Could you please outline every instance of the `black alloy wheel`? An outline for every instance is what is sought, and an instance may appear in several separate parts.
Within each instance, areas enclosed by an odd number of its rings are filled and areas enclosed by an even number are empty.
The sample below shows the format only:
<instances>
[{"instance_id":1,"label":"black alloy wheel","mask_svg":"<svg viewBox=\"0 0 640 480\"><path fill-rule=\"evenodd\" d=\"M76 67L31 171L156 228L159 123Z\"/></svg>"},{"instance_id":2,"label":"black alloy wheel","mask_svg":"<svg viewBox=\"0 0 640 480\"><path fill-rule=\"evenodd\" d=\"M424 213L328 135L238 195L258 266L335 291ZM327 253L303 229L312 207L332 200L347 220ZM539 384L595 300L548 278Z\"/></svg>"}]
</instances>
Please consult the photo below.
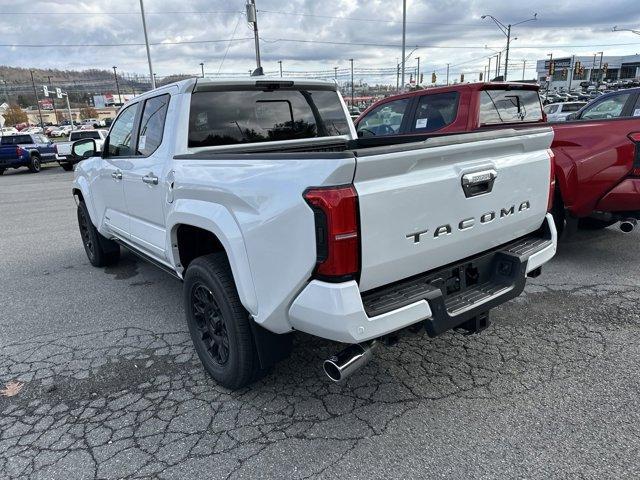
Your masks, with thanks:
<instances>
[{"instance_id":1,"label":"black alloy wheel","mask_svg":"<svg viewBox=\"0 0 640 480\"><path fill-rule=\"evenodd\" d=\"M191 291L191 301L192 309L199 335L205 349L213 362L220 366L226 365L229 359L229 339L226 324L221 310L212 293L207 286L199 282L193 285Z\"/></svg>"}]
</instances>

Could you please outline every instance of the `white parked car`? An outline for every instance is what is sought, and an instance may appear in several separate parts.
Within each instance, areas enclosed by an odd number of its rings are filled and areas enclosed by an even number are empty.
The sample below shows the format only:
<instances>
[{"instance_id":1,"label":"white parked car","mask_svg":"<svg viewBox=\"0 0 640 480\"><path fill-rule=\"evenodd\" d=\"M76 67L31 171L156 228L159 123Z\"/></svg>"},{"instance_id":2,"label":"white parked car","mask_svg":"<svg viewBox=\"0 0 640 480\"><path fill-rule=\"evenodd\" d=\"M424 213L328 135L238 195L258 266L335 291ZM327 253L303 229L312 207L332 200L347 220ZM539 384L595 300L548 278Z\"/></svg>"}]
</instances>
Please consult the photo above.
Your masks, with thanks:
<instances>
[{"instance_id":1,"label":"white parked car","mask_svg":"<svg viewBox=\"0 0 640 480\"><path fill-rule=\"evenodd\" d=\"M544 110L547 115L547 120L550 122L556 122L565 121L568 116L578 111L588 103L586 102L565 102L561 103L555 103L549 104L544 107Z\"/></svg>"},{"instance_id":2,"label":"white parked car","mask_svg":"<svg viewBox=\"0 0 640 480\"><path fill-rule=\"evenodd\" d=\"M73 156L84 159L76 166L72 192L76 199L81 238L91 265L99 267L118 262L121 245L182 280L186 317L194 347L208 373L223 386L234 389L248 384L270 365L289 355L292 332L298 331L350 345L324 362L325 373L337 382L364 365L381 341L408 327L422 326L432 338L454 328L476 333L489 326L488 311L522 293L528 276L537 276L556 251L557 236L550 210L553 198L552 128L542 127L443 135L410 144L398 137L359 139L335 83L264 77L230 81L189 79L149 91L121 107L98 157L95 139L78 140L72 147Z\"/></svg>"},{"instance_id":3,"label":"white parked car","mask_svg":"<svg viewBox=\"0 0 640 480\"><path fill-rule=\"evenodd\" d=\"M50 136L53 137L63 137L68 135L73 129L73 127L69 125L64 125L66 126L61 126L56 128L51 131Z\"/></svg>"},{"instance_id":4,"label":"white parked car","mask_svg":"<svg viewBox=\"0 0 640 480\"><path fill-rule=\"evenodd\" d=\"M11 135L18 134L19 132L16 128L12 127L2 127L0 130L0 136L5 135Z\"/></svg>"}]
</instances>

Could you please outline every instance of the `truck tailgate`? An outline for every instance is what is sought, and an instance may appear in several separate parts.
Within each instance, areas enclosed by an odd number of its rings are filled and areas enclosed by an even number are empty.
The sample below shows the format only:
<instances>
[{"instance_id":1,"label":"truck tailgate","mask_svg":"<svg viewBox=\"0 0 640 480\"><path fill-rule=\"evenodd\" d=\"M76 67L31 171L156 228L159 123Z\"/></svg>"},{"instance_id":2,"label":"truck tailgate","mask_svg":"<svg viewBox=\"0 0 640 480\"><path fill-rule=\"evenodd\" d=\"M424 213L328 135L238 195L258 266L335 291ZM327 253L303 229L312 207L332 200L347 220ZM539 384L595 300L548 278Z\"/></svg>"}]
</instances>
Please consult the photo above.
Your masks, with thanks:
<instances>
[{"instance_id":1,"label":"truck tailgate","mask_svg":"<svg viewBox=\"0 0 640 480\"><path fill-rule=\"evenodd\" d=\"M361 237L361 266L360 289L365 291L457 261L511 241L538 229L544 220L547 209L551 169L549 148L554 134L549 127L521 130L502 130L431 138L421 143L356 150L357 162L354 182L359 198Z\"/></svg>"},{"instance_id":2,"label":"truck tailgate","mask_svg":"<svg viewBox=\"0 0 640 480\"><path fill-rule=\"evenodd\" d=\"M57 151L58 155L63 156L70 156L71 152L72 142L61 142L56 144Z\"/></svg>"}]
</instances>

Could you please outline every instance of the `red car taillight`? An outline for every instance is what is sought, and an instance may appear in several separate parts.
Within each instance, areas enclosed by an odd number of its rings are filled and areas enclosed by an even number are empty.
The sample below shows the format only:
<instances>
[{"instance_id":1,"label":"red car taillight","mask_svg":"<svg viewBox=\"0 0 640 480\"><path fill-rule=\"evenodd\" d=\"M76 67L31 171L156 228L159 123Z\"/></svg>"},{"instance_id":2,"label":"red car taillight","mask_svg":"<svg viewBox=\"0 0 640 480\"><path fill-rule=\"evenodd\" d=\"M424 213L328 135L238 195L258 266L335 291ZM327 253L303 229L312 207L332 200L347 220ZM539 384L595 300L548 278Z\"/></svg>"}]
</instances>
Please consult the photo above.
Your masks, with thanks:
<instances>
[{"instance_id":1,"label":"red car taillight","mask_svg":"<svg viewBox=\"0 0 640 480\"><path fill-rule=\"evenodd\" d=\"M550 160L550 184L548 198L548 203L547 210L548 212L552 211L555 192L556 181L555 176L555 155L552 149L547 149Z\"/></svg>"},{"instance_id":2,"label":"red car taillight","mask_svg":"<svg viewBox=\"0 0 640 480\"><path fill-rule=\"evenodd\" d=\"M360 246L358 216L358 196L354 187L350 185L341 187L321 188L313 188L306 191L303 196L314 212L316 233L316 241L317 259L315 274L320 278L331 281L343 281L349 279L354 279L359 271L360 263Z\"/></svg>"},{"instance_id":3,"label":"red car taillight","mask_svg":"<svg viewBox=\"0 0 640 480\"><path fill-rule=\"evenodd\" d=\"M631 173L632 176L640 176L640 132L629 133L628 138L635 144L634 159L632 168Z\"/></svg>"}]
</instances>

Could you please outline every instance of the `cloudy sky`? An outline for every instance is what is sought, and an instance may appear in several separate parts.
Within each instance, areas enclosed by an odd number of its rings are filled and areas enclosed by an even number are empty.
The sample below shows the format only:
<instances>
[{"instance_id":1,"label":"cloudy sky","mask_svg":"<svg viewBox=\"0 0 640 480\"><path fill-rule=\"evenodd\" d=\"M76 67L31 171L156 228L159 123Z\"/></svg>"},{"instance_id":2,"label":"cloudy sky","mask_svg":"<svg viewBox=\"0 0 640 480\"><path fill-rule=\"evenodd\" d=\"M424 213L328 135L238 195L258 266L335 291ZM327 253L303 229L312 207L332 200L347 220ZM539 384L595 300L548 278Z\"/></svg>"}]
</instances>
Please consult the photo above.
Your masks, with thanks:
<instances>
[{"instance_id":1,"label":"cloudy sky","mask_svg":"<svg viewBox=\"0 0 640 480\"><path fill-rule=\"evenodd\" d=\"M515 23L538 14L538 20L514 28L510 64L511 78L522 78L523 60L527 60L527 79L534 76L534 61L553 51L555 58L573 53L587 55L603 50L607 56L640 53L640 36L629 32L612 32L612 26L640 29L640 3L636 0L540 0L533 2L486 0L408 0L407 53L418 47L406 64L415 66L417 57L421 57L421 70L428 74L434 70L442 74L449 62L453 78L463 71L470 80L486 66L488 57L505 46L505 38L490 20L479 17L489 13L506 23ZM138 0L83 1L73 0L0 0L0 64L27 67L73 69L118 67L121 72L148 73ZM278 71L278 60L282 60L285 71L332 71L335 66L346 70L352 57L363 78L365 71L395 67L397 58L401 56L402 0L257 0L263 64L266 71ZM253 39L244 12L244 0L145 0L152 59L158 76L180 73L193 74L200 71L200 62L204 62L207 74L245 72L254 66ZM387 76L388 83L395 83L395 74Z\"/></svg>"}]
</instances>

